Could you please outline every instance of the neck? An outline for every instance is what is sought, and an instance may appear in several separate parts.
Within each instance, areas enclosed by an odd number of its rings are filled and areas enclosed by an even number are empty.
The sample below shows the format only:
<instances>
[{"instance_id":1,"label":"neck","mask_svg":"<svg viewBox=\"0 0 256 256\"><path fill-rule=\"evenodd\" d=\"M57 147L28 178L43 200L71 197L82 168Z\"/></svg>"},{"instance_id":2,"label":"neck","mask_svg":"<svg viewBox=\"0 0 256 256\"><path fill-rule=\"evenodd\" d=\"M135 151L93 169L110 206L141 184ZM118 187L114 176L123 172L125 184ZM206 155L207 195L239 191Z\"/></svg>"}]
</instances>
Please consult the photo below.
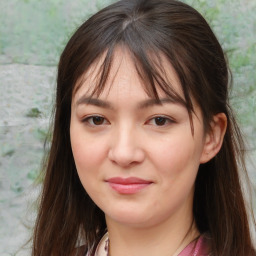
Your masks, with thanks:
<instances>
[{"instance_id":1,"label":"neck","mask_svg":"<svg viewBox=\"0 0 256 256\"><path fill-rule=\"evenodd\" d=\"M123 256L153 256L157 255L166 256L176 256L192 241L200 235L196 227L192 216L184 221L179 221L183 218L178 218L173 218L158 225L150 226L146 228L123 225L107 218L106 217L109 235L109 254L112 256L122 255Z\"/></svg>"}]
</instances>

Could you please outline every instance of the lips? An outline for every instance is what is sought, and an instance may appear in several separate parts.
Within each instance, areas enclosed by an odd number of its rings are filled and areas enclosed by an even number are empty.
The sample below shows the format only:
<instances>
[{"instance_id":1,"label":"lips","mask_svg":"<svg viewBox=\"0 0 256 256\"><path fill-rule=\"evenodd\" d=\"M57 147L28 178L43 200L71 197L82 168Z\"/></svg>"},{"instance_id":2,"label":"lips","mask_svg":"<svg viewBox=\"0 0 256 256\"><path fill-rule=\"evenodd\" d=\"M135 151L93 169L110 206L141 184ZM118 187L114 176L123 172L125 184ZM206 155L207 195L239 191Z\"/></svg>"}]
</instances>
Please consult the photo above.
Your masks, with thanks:
<instances>
[{"instance_id":1,"label":"lips","mask_svg":"<svg viewBox=\"0 0 256 256\"><path fill-rule=\"evenodd\" d=\"M137 193L151 185L154 182L134 177L125 178L119 177L114 177L109 179L108 178L107 182L110 186L112 189L121 194L133 194Z\"/></svg>"}]
</instances>

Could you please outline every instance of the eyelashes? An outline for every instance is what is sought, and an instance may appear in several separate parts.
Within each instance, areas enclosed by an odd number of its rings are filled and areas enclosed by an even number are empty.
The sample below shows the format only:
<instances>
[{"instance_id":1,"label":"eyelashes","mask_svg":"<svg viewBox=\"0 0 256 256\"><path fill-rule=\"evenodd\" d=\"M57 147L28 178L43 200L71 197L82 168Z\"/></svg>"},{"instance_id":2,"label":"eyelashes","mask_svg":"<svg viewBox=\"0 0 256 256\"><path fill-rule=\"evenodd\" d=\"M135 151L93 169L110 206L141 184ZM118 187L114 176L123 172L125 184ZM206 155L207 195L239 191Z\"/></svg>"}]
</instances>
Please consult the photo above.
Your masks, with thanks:
<instances>
[{"instance_id":1,"label":"eyelashes","mask_svg":"<svg viewBox=\"0 0 256 256\"><path fill-rule=\"evenodd\" d=\"M146 122L147 124L157 126L165 126L169 124L175 123L175 120L169 117L163 116L156 116L154 117L148 120L150 121Z\"/></svg>"},{"instance_id":2,"label":"eyelashes","mask_svg":"<svg viewBox=\"0 0 256 256\"><path fill-rule=\"evenodd\" d=\"M152 117L145 122L146 125L150 125L158 127L164 127L171 124L176 123L176 122L173 118L162 115L159 115ZM84 123L89 126L94 127L98 127L106 125L110 125L110 123L105 117L98 115L93 115L86 117L81 121Z\"/></svg>"},{"instance_id":3,"label":"eyelashes","mask_svg":"<svg viewBox=\"0 0 256 256\"><path fill-rule=\"evenodd\" d=\"M87 124L91 126L100 126L108 124L110 124L107 120L107 119L102 116L96 115L92 115L94 116L89 116L83 119L82 122Z\"/></svg>"}]
</instances>

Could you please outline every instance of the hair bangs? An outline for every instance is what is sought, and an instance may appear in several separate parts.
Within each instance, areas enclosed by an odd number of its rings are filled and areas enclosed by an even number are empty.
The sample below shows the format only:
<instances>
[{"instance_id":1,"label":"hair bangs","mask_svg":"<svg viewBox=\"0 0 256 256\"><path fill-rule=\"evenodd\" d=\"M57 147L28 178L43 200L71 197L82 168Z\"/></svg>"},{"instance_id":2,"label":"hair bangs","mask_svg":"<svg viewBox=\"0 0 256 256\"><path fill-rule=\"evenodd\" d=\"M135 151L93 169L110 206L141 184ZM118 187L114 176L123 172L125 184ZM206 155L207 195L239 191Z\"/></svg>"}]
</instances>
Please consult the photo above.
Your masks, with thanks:
<instances>
[{"instance_id":1,"label":"hair bangs","mask_svg":"<svg viewBox=\"0 0 256 256\"><path fill-rule=\"evenodd\" d=\"M137 74L147 94L151 98L159 99L159 93L161 92L171 99L173 102L177 102L185 107L190 111L189 105L184 97L183 92L179 92L174 88L173 83L168 74L168 67L163 62L167 60L171 68L171 64L161 52L159 55L159 50L146 49L142 46L134 47L129 41L123 40L111 46L95 59L91 65L84 72L74 87L74 93L89 79L93 77L93 81L89 85L87 92L89 97L97 96L98 98L106 89L106 85L110 78L110 72L114 80L119 69L113 70L113 62L115 62L116 55L116 50L119 46L122 52L128 52L129 56L132 60ZM107 90L111 90L112 81L110 81L110 86ZM92 67L93 73L89 72Z\"/></svg>"},{"instance_id":2,"label":"hair bangs","mask_svg":"<svg viewBox=\"0 0 256 256\"><path fill-rule=\"evenodd\" d=\"M129 56L132 60L138 76L148 96L152 98L159 99L159 93L161 92L173 101L178 103L186 107L190 118L191 128L193 133L193 127L192 114L194 110L191 97L189 90L180 79L180 74L175 70L172 62L169 57L154 45L146 43L141 36L139 44L134 43L135 41L130 32L127 37L124 29L122 35L105 50L97 56L88 68L83 73L74 88L74 94L84 84L87 79L94 77L93 81L89 85L87 92L89 98L94 96L99 97L106 88L106 85L110 78L110 74L114 79L119 70L113 70L113 62L115 62L116 54L116 50L119 46L122 52L128 52ZM179 92L174 88L172 79L168 73L168 68L172 68L177 76L179 84L181 87L181 92ZM89 73L91 67L93 70L94 74ZM109 92L111 89L112 80L110 81ZM130 24L125 26L127 30Z\"/></svg>"}]
</instances>

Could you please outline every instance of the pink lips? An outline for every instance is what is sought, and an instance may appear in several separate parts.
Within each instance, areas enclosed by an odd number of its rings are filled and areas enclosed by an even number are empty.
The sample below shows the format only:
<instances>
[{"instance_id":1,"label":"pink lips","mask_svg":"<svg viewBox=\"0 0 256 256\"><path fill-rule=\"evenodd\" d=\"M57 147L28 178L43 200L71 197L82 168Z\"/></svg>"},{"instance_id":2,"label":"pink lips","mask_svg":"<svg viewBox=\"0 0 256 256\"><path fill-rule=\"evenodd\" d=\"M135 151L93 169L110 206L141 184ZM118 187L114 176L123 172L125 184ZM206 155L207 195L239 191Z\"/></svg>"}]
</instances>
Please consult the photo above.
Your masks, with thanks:
<instances>
[{"instance_id":1,"label":"pink lips","mask_svg":"<svg viewBox=\"0 0 256 256\"><path fill-rule=\"evenodd\" d=\"M152 184L152 181L149 181L134 177L124 178L118 177L114 177L107 180L107 181L112 189L116 191L121 194L132 194L136 193Z\"/></svg>"}]
</instances>

